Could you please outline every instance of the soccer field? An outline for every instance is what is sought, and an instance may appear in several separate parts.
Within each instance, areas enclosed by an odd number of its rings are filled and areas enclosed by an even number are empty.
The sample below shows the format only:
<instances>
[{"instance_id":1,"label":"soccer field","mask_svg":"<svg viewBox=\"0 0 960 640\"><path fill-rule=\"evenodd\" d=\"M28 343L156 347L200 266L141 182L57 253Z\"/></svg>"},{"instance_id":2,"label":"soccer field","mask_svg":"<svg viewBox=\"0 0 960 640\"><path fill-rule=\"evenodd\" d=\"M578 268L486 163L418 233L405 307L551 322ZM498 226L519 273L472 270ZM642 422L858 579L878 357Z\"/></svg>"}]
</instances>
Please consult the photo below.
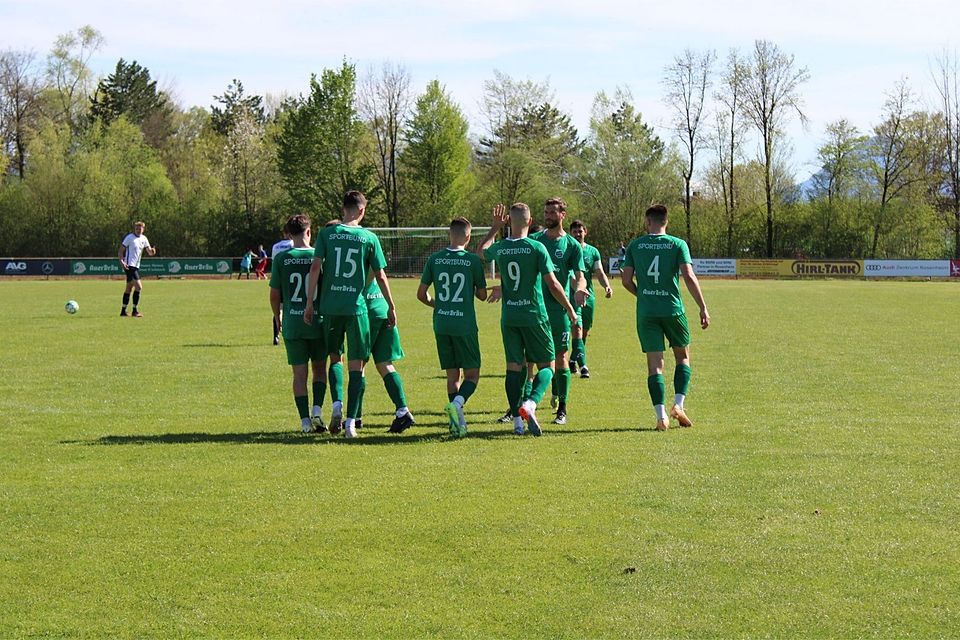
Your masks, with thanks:
<instances>
[{"instance_id":1,"label":"soccer field","mask_svg":"<svg viewBox=\"0 0 960 640\"><path fill-rule=\"evenodd\" d=\"M118 318L121 281L0 281L3 377L0 387L0 637L715 637L939 637L960 635L960 367L957 350L960 285L940 282L703 281L714 325L694 332L689 412L697 426L655 433L630 296L616 282L614 299L600 301L588 348L591 379L573 381L567 426L546 425L544 438L520 437L494 420L505 410L499 307L478 303L485 376L467 406L469 436L455 441L446 433L444 373L438 369L429 309L415 301L415 280L393 280L406 358L398 363L417 424L402 435L386 434L393 409L374 369L369 369L363 429L358 440L300 434L283 348L270 345L268 287L257 281L145 281L142 319ZM81 305L74 317L62 309L71 297Z\"/></svg>"}]
</instances>

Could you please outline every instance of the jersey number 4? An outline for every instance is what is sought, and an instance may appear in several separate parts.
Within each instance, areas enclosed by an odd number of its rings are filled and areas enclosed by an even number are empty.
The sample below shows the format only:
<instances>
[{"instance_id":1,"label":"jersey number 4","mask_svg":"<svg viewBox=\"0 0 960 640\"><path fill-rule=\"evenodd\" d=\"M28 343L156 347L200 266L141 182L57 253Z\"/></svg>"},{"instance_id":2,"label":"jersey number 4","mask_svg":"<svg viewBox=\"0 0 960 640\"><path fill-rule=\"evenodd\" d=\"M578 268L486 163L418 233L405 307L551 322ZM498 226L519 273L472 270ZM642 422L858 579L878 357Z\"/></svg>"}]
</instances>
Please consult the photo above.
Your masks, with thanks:
<instances>
[{"instance_id":1,"label":"jersey number 4","mask_svg":"<svg viewBox=\"0 0 960 640\"><path fill-rule=\"evenodd\" d=\"M655 284L659 284L660 271L659 270L659 255L655 255L647 271L647 275L653 278Z\"/></svg>"}]
</instances>

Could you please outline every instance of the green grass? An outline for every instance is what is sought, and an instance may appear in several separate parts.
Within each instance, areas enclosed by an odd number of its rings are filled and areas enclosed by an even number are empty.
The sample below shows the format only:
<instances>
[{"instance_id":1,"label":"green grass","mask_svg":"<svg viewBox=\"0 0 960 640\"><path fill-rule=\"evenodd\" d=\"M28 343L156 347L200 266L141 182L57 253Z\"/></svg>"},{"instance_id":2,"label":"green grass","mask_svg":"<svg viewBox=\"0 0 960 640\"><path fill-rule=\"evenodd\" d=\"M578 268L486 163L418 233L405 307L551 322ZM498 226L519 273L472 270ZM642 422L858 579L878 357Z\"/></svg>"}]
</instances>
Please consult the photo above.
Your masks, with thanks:
<instances>
[{"instance_id":1,"label":"green grass","mask_svg":"<svg viewBox=\"0 0 960 640\"><path fill-rule=\"evenodd\" d=\"M715 325L694 335L692 388L688 404L695 428L655 433L634 326L632 299L618 286L613 301L601 300L589 349L592 379L573 383L569 425L549 429L543 438L517 437L493 421L505 407L497 307L479 308L486 375L467 407L471 436L458 442L445 436L445 389L430 329L430 310L414 301L414 281L394 281L407 359L398 363L418 424L400 437L385 433L392 407L373 370L367 386L365 427L358 441L300 435L283 349L269 345L267 288L261 281L150 281L146 282L142 320L116 318L122 285L119 281L0 281L0 356L4 365L0 396L0 637L735 637L912 637L960 635L960 372L956 351L960 288L955 283L715 281L703 283ZM76 317L61 309L69 297L81 303Z\"/></svg>"}]
</instances>

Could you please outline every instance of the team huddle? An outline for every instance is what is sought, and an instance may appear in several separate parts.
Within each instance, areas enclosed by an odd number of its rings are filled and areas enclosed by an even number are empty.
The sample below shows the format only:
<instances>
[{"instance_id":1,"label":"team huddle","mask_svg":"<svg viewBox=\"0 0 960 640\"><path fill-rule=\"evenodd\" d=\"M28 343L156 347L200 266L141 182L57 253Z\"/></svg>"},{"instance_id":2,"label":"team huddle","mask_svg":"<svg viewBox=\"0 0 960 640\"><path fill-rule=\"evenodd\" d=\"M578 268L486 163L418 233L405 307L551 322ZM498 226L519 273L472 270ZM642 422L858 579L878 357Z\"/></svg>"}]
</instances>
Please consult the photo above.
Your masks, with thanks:
<instances>
[{"instance_id":1,"label":"team huddle","mask_svg":"<svg viewBox=\"0 0 960 640\"><path fill-rule=\"evenodd\" d=\"M480 381L481 357L474 299L501 303L501 328L506 364L505 388L508 410L501 421L512 422L515 434L543 434L536 407L550 388L555 425L567 424L572 372L589 378L586 344L594 313L593 274L597 276L608 299L613 293L596 249L585 243L587 228L577 220L565 231L566 204L558 197L544 203L544 229L529 236L532 217L527 204L494 207L490 230L476 254L469 251L472 224L463 217L454 218L449 227L450 246L428 257L416 296L433 310L433 324L440 367L446 371L448 401L444 409L452 436L464 437L468 431L464 408ZM332 406L329 433L356 437L361 426L366 363L372 358L397 412L389 430L399 434L416 422L406 402L401 376L393 364L403 357L395 306L385 269L387 264L378 236L360 226L367 205L364 195L352 190L343 197L342 219L329 222L318 234L312 247L311 219L303 214L290 217L284 229L293 246L275 256L270 281L270 300L276 326L280 327L293 377L293 393L303 432L327 432L322 415L328 384ZM672 417L682 426L692 426L683 406L690 380L689 331L678 287L681 275L700 309L701 327L706 328L710 320L685 241L666 234L667 208L657 205L646 211L647 234L630 242L621 273L625 288L637 297L637 331L648 362L648 387L660 431L668 428ZM665 407L664 338L668 340L677 360L674 378L675 401L669 413ZM483 262L494 262L500 275L500 286L487 287ZM348 380L344 399L343 357L346 353ZM312 369L312 406L308 393L308 375ZM510 229L506 239L495 240L505 227Z\"/></svg>"}]
</instances>

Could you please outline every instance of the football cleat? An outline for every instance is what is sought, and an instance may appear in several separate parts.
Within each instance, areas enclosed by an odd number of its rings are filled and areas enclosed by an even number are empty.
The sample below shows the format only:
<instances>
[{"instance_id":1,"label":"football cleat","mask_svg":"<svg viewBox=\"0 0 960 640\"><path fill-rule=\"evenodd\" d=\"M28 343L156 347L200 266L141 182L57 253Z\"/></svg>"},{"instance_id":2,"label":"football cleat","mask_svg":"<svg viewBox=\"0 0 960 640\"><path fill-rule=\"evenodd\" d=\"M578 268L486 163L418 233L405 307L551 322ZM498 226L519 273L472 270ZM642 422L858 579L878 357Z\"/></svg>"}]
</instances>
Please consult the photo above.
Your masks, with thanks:
<instances>
[{"instance_id":1,"label":"football cleat","mask_svg":"<svg viewBox=\"0 0 960 640\"><path fill-rule=\"evenodd\" d=\"M341 433L343 425L342 411L342 407L338 407L335 402L329 428L329 433L332 435L338 435Z\"/></svg>"},{"instance_id":2,"label":"football cleat","mask_svg":"<svg viewBox=\"0 0 960 640\"><path fill-rule=\"evenodd\" d=\"M580 377L584 379L586 379L590 377L589 369L585 366L584 366L580 368Z\"/></svg>"},{"instance_id":3,"label":"football cleat","mask_svg":"<svg viewBox=\"0 0 960 640\"><path fill-rule=\"evenodd\" d=\"M522 418L518 416L514 419L514 434L522 436L525 432L525 426Z\"/></svg>"},{"instance_id":4,"label":"football cleat","mask_svg":"<svg viewBox=\"0 0 960 640\"><path fill-rule=\"evenodd\" d=\"M554 424L561 425L565 425L567 422L567 417L566 412L562 410L558 410L555 418L553 421Z\"/></svg>"},{"instance_id":5,"label":"football cleat","mask_svg":"<svg viewBox=\"0 0 960 640\"><path fill-rule=\"evenodd\" d=\"M327 430L321 415L319 414L314 414L311 419L312 426L314 431L318 433L325 433Z\"/></svg>"},{"instance_id":6,"label":"football cleat","mask_svg":"<svg viewBox=\"0 0 960 640\"><path fill-rule=\"evenodd\" d=\"M514 416L512 410L508 409L503 416L499 417L497 420L498 423L509 423L513 421Z\"/></svg>"},{"instance_id":7,"label":"football cleat","mask_svg":"<svg viewBox=\"0 0 960 640\"><path fill-rule=\"evenodd\" d=\"M356 424L348 424L345 429L345 438L356 438L358 435L356 431Z\"/></svg>"},{"instance_id":8,"label":"football cleat","mask_svg":"<svg viewBox=\"0 0 960 640\"><path fill-rule=\"evenodd\" d=\"M134 317L143 317L143 314L137 310L136 309L132 312L131 316Z\"/></svg>"},{"instance_id":9,"label":"football cleat","mask_svg":"<svg viewBox=\"0 0 960 640\"><path fill-rule=\"evenodd\" d=\"M395 418L387 431L391 433L401 433L415 423L412 413L409 410L401 416Z\"/></svg>"},{"instance_id":10,"label":"football cleat","mask_svg":"<svg viewBox=\"0 0 960 640\"><path fill-rule=\"evenodd\" d=\"M457 405L453 402L449 402L444 408L444 412L448 418L449 424L449 431L452 436L459 437L459 420L457 412Z\"/></svg>"},{"instance_id":11,"label":"football cleat","mask_svg":"<svg viewBox=\"0 0 960 640\"><path fill-rule=\"evenodd\" d=\"M314 429L313 425L310 418L302 418L301 421L301 429L304 434L311 433Z\"/></svg>"},{"instance_id":12,"label":"football cleat","mask_svg":"<svg viewBox=\"0 0 960 640\"><path fill-rule=\"evenodd\" d=\"M520 415L527 423L530 433L535 436L539 436L542 435L542 430L535 414L536 404L531 400L526 400L520 408Z\"/></svg>"},{"instance_id":13,"label":"football cleat","mask_svg":"<svg viewBox=\"0 0 960 640\"><path fill-rule=\"evenodd\" d=\"M676 419L681 427L690 427L694 425L685 412L683 408L676 405L674 405L669 414L670 417Z\"/></svg>"},{"instance_id":14,"label":"football cleat","mask_svg":"<svg viewBox=\"0 0 960 640\"><path fill-rule=\"evenodd\" d=\"M126 309L122 309L119 315L122 317L127 317L128 315Z\"/></svg>"},{"instance_id":15,"label":"football cleat","mask_svg":"<svg viewBox=\"0 0 960 640\"><path fill-rule=\"evenodd\" d=\"M657 420L655 430L660 431L664 431L668 430L669 426L669 420Z\"/></svg>"}]
</instances>

